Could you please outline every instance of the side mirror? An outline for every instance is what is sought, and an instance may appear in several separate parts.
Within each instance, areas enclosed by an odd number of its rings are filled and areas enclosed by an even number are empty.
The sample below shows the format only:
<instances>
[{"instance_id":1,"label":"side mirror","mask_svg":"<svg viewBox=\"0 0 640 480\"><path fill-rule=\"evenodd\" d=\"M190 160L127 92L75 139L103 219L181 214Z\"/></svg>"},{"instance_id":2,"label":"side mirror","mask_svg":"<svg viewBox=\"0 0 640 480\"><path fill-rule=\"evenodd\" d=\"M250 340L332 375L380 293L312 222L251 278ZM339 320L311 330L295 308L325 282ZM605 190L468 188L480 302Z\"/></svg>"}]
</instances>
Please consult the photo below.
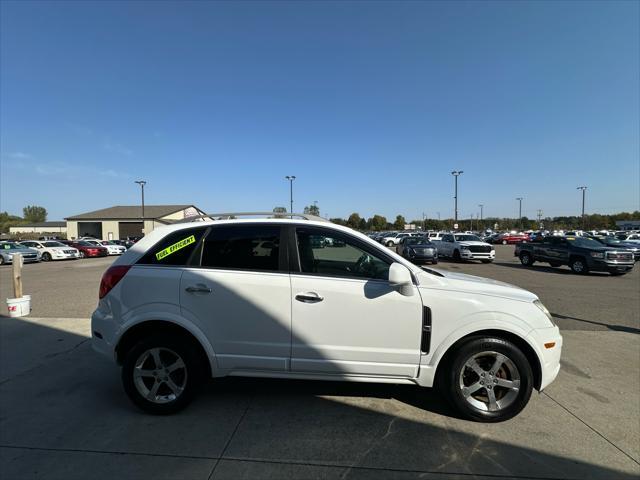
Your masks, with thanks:
<instances>
[{"instance_id":1,"label":"side mirror","mask_svg":"<svg viewBox=\"0 0 640 480\"><path fill-rule=\"evenodd\" d=\"M392 288L397 288L402 295L409 296L413 295L413 285L411 273L408 268L397 262L395 262L390 266L389 273L389 283Z\"/></svg>"}]
</instances>

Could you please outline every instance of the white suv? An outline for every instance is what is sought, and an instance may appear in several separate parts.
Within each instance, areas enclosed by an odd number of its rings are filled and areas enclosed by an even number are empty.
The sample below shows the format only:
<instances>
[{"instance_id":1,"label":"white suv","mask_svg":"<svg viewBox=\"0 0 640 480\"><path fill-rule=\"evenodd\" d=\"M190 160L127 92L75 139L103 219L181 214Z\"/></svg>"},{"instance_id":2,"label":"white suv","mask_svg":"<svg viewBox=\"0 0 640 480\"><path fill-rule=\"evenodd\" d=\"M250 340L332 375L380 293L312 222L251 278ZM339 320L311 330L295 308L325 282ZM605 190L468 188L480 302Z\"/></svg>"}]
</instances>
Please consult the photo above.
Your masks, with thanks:
<instances>
[{"instance_id":1,"label":"white suv","mask_svg":"<svg viewBox=\"0 0 640 480\"><path fill-rule=\"evenodd\" d=\"M467 260L479 260L483 263L491 263L495 258L495 248L490 244L483 241L475 235L471 234L444 234L439 242L437 242L438 254L443 257L450 257L456 261Z\"/></svg>"},{"instance_id":2,"label":"white suv","mask_svg":"<svg viewBox=\"0 0 640 480\"><path fill-rule=\"evenodd\" d=\"M466 418L482 421L500 421L514 416L526 406L533 388L543 390L559 372L562 338L548 311L534 294L511 285L462 274L421 269L362 234L308 215L297 215L303 219L276 218L210 221L177 224L155 229L115 261L102 278L97 309L92 316L93 347L121 365L124 388L134 404L155 414L173 413L186 406L206 377L240 376L414 384L425 388L437 385Z\"/></svg>"}]
</instances>

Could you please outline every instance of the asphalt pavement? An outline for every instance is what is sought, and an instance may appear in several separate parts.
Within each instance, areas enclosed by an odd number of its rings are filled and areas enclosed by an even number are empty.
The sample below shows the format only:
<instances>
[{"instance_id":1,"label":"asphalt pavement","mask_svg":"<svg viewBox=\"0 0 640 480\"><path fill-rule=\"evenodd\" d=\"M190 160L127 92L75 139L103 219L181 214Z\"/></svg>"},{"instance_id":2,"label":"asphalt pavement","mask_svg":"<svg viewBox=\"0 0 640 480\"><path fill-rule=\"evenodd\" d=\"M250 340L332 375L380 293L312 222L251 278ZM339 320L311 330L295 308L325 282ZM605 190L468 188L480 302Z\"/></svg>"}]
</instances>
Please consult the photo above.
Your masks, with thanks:
<instances>
[{"instance_id":1,"label":"asphalt pavement","mask_svg":"<svg viewBox=\"0 0 640 480\"><path fill-rule=\"evenodd\" d=\"M112 259L86 260L24 266L25 292L34 296L34 313L27 319L0 318L0 479L196 478L201 479L242 478L493 479L636 479L640 474L640 275L637 270L621 278L602 275L579 276L546 267L524 268L512 256L513 247L498 246L498 258L493 265L440 262L439 268L485 276L512 283L536 292L556 315L564 336L562 368L557 380L542 394L535 393L526 409L518 417L499 424L480 424L462 420L435 391L410 386L231 378L209 382L194 403L181 414L165 417L150 416L134 409L123 392L116 367L90 350L88 318L95 305L100 277ZM0 268L0 296L10 296L10 268Z\"/></svg>"}]
</instances>

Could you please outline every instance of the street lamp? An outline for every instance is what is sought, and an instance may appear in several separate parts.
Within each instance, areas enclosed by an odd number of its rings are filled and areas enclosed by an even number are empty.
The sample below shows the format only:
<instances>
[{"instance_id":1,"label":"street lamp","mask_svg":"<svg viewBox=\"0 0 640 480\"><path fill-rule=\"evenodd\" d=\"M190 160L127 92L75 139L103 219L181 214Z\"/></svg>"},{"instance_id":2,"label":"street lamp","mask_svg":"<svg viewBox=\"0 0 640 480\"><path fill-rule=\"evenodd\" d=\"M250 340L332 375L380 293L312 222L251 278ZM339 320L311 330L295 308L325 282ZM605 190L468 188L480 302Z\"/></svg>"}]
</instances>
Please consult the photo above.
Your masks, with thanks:
<instances>
[{"instance_id":1,"label":"street lamp","mask_svg":"<svg viewBox=\"0 0 640 480\"><path fill-rule=\"evenodd\" d=\"M454 176L455 182L455 192L454 197L455 201L454 214L454 223L457 223L458 217L458 176L459 176L464 173L462 172L464 171L453 171L450 173Z\"/></svg>"},{"instance_id":2,"label":"street lamp","mask_svg":"<svg viewBox=\"0 0 640 480\"><path fill-rule=\"evenodd\" d=\"M293 182L296 178L296 176L287 176L284 178L290 182L290 212L292 215L293 211L293 186L292 188Z\"/></svg>"},{"instance_id":3,"label":"street lamp","mask_svg":"<svg viewBox=\"0 0 640 480\"><path fill-rule=\"evenodd\" d=\"M523 197L518 197L515 199L519 201L519 216L520 230L522 230L522 203Z\"/></svg>"},{"instance_id":4,"label":"street lamp","mask_svg":"<svg viewBox=\"0 0 640 480\"><path fill-rule=\"evenodd\" d=\"M587 188L587 186L581 186L577 187L578 190L582 190L582 227L584 231L585 225L585 195Z\"/></svg>"},{"instance_id":5,"label":"street lamp","mask_svg":"<svg viewBox=\"0 0 640 480\"><path fill-rule=\"evenodd\" d=\"M144 192L144 188L147 182L143 180L139 180L134 182L135 183L140 185L141 189L141 197L142 217L144 223L145 213Z\"/></svg>"}]
</instances>

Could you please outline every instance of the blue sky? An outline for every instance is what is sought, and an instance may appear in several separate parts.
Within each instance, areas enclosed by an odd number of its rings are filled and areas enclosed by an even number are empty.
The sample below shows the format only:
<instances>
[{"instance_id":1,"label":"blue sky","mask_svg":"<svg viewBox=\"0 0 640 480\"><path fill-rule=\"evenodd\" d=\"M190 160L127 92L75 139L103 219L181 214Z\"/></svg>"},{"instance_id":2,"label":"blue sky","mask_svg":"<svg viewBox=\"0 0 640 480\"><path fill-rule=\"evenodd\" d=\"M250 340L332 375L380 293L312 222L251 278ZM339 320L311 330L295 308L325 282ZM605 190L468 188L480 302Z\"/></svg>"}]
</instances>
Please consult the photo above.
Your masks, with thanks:
<instances>
[{"instance_id":1,"label":"blue sky","mask_svg":"<svg viewBox=\"0 0 640 480\"><path fill-rule=\"evenodd\" d=\"M587 184L587 211L605 213L640 209L640 3L632 1L504 2L167 2L0 2L0 55L0 209L20 214L24 204L44 205L52 220L98 208L139 202L138 178L146 179L146 203L192 203L208 211L243 211L288 206L289 187L284 175L294 175L294 210L317 200L323 214L346 216L353 212L413 218L453 216L453 169L465 170L460 179L459 216L476 215L482 202L485 216L517 216L517 197L523 196L523 214L534 218L538 208L550 216L579 213L581 197L575 187Z\"/></svg>"}]
</instances>

